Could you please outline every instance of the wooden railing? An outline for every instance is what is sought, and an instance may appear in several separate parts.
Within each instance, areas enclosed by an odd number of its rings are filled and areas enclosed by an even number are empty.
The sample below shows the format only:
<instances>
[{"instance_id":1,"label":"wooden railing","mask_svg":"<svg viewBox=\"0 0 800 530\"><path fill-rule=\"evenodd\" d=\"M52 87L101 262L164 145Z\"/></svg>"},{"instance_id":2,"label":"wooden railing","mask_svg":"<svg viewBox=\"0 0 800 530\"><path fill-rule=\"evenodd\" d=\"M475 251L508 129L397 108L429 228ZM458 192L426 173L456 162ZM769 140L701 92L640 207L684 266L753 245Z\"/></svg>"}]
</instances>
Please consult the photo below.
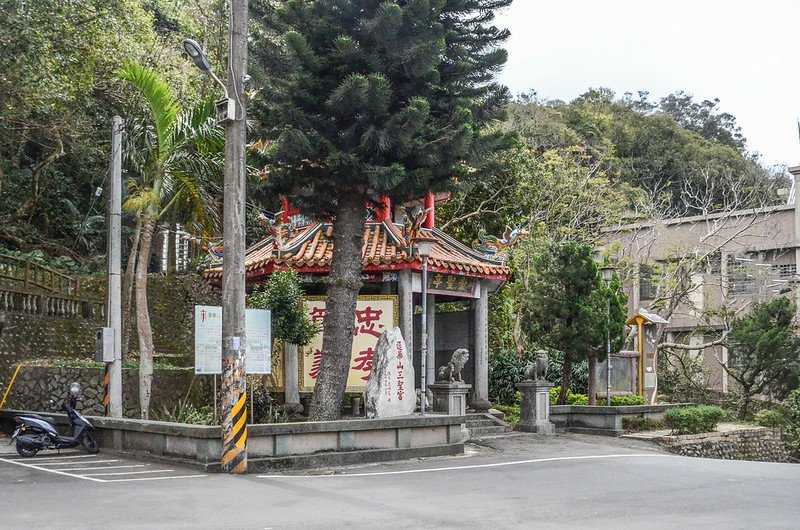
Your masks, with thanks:
<instances>
[{"instance_id":1,"label":"wooden railing","mask_svg":"<svg viewBox=\"0 0 800 530\"><path fill-rule=\"evenodd\" d=\"M7 284L17 288L21 288L25 290L42 290L47 292L70 296L78 296L80 291L80 283L77 278L73 278L61 272L38 264L30 260L11 256L0 255L0 283Z\"/></svg>"}]
</instances>

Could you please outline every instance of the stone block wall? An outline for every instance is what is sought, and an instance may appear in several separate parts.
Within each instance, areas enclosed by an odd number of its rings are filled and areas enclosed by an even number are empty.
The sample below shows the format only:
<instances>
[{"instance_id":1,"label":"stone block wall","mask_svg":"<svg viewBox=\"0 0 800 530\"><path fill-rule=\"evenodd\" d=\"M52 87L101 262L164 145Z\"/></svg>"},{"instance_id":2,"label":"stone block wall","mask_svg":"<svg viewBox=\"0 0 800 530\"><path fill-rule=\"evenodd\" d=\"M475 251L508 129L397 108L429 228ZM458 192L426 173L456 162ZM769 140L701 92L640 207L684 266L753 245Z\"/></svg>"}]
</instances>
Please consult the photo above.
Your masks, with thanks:
<instances>
[{"instance_id":1,"label":"stone block wall","mask_svg":"<svg viewBox=\"0 0 800 530\"><path fill-rule=\"evenodd\" d=\"M781 441L780 430L759 427L723 432L705 433L693 435L667 436L658 439L658 443L667 448L670 452L684 456L688 456L708 458L776 462L788 462L788 455L785 444Z\"/></svg>"},{"instance_id":2,"label":"stone block wall","mask_svg":"<svg viewBox=\"0 0 800 530\"><path fill-rule=\"evenodd\" d=\"M22 366L4 408L23 410L52 411L54 406L50 401L54 401L56 408L66 400L70 382L79 382L82 388L82 397L78 409L88 415L104 415L102 382L104 373L103 369L76 368L30 367ZM192 370L156 370L154 376L151 399L151 415L160 415L164 407L172 408L181 400L185 399L188 393L189 401L198 406L213 405L213 381L210 376L195 376ZM125 417L136 418L140 417L138 370L124 369L123 374L123 407Z\"/></svg>"}]
</instances>

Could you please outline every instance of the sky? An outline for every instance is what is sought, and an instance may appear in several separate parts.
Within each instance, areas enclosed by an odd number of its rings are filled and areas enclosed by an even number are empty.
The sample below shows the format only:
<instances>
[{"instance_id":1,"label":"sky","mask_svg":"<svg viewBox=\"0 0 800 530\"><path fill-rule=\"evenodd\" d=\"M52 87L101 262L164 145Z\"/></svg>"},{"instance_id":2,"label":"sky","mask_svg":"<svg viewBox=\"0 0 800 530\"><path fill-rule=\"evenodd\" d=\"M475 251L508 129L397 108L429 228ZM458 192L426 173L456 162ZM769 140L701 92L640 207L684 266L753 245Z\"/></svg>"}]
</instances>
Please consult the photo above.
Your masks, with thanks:
<instances>
[{"instance_id":1,"label":"sky","mask_svg":"<svg viewBox=\"0 0 800 530\"><path fill-rule=\"evenodd\" d=\"M517 0L498 15L495 25L509 28L512 34L506 45L510 57L499 79L516 95L533 90L542 98L569 101L591 88L607 87L620 96L627 92L649 91L651 101L680 90L693 95L696 101L720 99L720 110L734 115L748 142L748 149L760 153L763 164L800 165L800 145L797 122L800 110L800 0L670 0L633 1L629 0Z\"/></svg>"}]
</instances>

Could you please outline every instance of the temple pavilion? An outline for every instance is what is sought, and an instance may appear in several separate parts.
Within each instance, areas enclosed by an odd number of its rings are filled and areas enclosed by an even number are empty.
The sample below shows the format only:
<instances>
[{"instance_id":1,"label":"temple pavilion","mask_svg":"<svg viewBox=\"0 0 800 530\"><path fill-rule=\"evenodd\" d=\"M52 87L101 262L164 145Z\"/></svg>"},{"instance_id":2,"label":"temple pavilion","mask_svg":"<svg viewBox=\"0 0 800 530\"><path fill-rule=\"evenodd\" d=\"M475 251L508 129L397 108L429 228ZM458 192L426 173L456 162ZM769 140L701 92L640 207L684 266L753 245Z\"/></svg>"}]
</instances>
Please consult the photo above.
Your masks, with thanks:
<instances>
[{"instance_id":1,"label":"temple pavilion","mask_svg":"<svg viewBox=\"0 0 800 530\"><path fill-rule=\"evenodd\" d=\"M364 231L362 286L356 321L355 340L348 390L355 393L364 387L371 364L371 352L383 328L392 325L399 326L409 349L414 350L416 387L420 387L420 347L423 261L414 242L425 237L434 242L427 261L427 332L428 336L427 375L428 383L432 383L436 368L447 363L455 348L469 348L470 358L463 372L465 382L473 385L468 401L475 410L488 410L488 295L502 286L511 271L500 260L466 246L435 227L435 204L444 197L428 194L416 227L406 214L407 209L398 208L393 212L387 200L382 208L371 210ZM301 276L307 297L306 306L312 319L317 321L324 310L325 279L328 274L333 252L332 223L307 218L283 201L280 226L268 237L252 245L246 252L245 267L248 290L267 279L273 272L291 268ZM282 362L282 385L287 404L300 403L300 395L312 391L316 353L313 341L309 347L299 348L287 344ZM206 269L205 276L210 283L220 285L222 275L222 264ZM380 303L394 308L382 323L369 319L379 313L376 309ZM366 376L359 377L358 368L368 371ZM437 306L448 309L437 314Z\"/></svg>"}]
</instances>

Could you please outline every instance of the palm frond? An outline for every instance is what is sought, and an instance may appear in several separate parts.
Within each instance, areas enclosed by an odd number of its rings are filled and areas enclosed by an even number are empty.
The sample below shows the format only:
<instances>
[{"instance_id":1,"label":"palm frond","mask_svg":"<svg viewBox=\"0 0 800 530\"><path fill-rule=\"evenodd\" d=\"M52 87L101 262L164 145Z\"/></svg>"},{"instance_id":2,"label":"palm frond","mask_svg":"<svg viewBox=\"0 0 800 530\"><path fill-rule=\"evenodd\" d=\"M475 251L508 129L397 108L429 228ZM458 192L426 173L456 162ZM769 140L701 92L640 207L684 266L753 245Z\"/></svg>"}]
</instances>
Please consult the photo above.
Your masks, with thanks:
<instances>
[{"instance_id":1,"label":"palm frond","mask_svg":"<svg viewBox=\"0 0 800 530\"><path fill-rule=\"evenodd\" d=\"M158 143L159 160L169 153L177 116L178 116L180 109L171 89L165 80L154 71L135 62L125 63L119 73L120 78L129 82L139 89L147 101L153 115Z\"/></svg>"}]
</instances>

